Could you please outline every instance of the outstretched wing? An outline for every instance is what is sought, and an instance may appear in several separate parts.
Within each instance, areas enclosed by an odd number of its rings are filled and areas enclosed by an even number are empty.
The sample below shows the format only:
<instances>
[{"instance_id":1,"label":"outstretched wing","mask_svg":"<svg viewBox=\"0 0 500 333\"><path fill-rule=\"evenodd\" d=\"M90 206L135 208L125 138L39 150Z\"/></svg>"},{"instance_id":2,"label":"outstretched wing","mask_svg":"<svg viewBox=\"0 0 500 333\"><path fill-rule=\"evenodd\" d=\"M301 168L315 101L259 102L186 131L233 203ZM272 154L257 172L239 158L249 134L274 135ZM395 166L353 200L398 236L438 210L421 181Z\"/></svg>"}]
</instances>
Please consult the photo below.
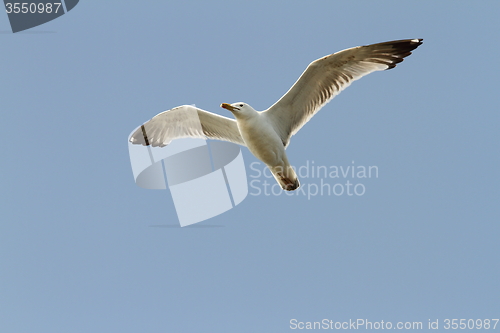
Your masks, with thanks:
<instances>
[{"instance_id":1,"label":"outstretched wing","mask_svg":"<svg viewBox=\"0 0 500 333\"><path fill-rule=\"evenodd\" d=\"M133 133L129 140L132 144L150 145L154 147L163 147L169 144L172 140L180 138L207 138L217 140L227 141L244 146L246 146L241 136L235 120L202 110L193 106L185 105L160 113L140 127Z\"/></svg>"},{"instance_id":2,"label":"outstretched wing","mask_svg":"<svg viewBox=\"0 0 500 333\"><path fill-rule=\"evenodd\" d=\"M328 102L354 81L372 72L394 68L400 62L422 43L422 39L408 39L381 43L347 49L324 57L312 62L286 94L266 111L264 113L277 131L286 147L291 136L298 132L302 126Z\"/></svg>"}]
</instances>

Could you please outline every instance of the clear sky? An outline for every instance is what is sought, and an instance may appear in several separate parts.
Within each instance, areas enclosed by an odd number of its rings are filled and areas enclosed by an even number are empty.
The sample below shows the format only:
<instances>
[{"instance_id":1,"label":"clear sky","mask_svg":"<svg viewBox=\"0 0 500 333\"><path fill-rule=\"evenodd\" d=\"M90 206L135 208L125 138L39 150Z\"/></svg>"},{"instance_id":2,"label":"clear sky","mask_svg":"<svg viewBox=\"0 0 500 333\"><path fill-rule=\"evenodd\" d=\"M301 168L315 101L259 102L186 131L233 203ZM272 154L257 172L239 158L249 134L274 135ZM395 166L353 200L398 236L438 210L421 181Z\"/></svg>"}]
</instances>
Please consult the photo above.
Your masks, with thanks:
<instances>
[{"instance_id":1,"label":"clear sky","mask_svg":"<svg viewBox=\"0 0 500 333\"><path fill-rule=\"evenodd\" d=\"M2 143L0 250L0 331L5 333L134 332L292 332L290 320L343 322L362 318L374 322L424 322L439 320L441 330L447 319L497 319L500 294L499 241L499 140L500 2L494 1L279 1L202 2L86 1L62 17L23 33L11 34L7 15L0 14L1 65L0 96ZM310 61L348 47L407 38L424 38L424 44L394 70L373 73L354 83L327 105L293 138L287 152L292 165L341 166L377 166L379 177L323 179L330 184L363 183L364 195L251 195L234 209L192 227L180 228L169 191L141 189L134 183L127 148L127 137L134 128L161 111L188 103L230 117L219 103L245 101L259 111L267 108L289 89ZM258 173L249 167L258 160L243 148L249 179ZM301 177L302 187L322 180ZM262 176L257 180L275 182Z\"/></svg>"}]
</instances>

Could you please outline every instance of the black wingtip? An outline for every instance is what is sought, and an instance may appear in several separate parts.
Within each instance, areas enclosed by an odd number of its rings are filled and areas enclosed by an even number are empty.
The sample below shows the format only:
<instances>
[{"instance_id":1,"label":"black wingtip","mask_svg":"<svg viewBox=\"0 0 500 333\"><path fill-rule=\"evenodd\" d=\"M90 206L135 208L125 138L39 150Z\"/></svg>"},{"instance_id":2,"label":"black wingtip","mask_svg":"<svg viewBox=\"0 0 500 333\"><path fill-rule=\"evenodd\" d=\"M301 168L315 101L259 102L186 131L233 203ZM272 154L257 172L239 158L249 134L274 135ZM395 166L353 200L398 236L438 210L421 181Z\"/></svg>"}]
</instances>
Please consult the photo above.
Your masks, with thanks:
<instances>
[{"instance_id":1,"label":"black wingtip","mask_svg":"<svg viewBox=\"0 0 500 333\"><path fill-rule=\"evenodd\" d=\"M413 51L423 43L422 37L417 39L413 39L399 40L388 42L378 44L383 48L388 46L392 48L391 52L393 57L391 62L386 70L388 70L396 67L397 64L401 62L407 57L413 53L410 51Z\"/></svg>"},{"instance_id":2,"label":"black wingtip","mask_svg":"<svg viewBox=\"0 0 500 333\"><path fill-rule=\"evenodd\" d=\"M142 133L145 141L145 145L148 146L150 145L146 132L144 125L141 125Z\"/></svg>"}]
</instances>

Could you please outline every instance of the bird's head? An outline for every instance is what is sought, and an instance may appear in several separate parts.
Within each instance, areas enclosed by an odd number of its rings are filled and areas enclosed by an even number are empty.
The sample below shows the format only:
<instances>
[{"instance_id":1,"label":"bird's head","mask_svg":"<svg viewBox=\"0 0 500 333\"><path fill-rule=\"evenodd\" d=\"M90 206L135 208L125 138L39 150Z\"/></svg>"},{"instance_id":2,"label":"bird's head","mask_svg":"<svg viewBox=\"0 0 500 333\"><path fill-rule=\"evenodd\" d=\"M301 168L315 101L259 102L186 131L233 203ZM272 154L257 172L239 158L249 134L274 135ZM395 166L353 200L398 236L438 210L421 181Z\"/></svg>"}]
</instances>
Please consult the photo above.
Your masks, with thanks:
<instances>
[{"instance_id":1,"label":"bird's head","mask_svg":"<svg viewBox=\"0 0 500 333\"><path fill-rule=\"evenodd\" d=\"M236 117L241 116L249 116L256 112L251 106L247 104L242 102L241 102L230 104L226 103L222 103L220 106L232 112Z\"/></svg>"}]
</instances>

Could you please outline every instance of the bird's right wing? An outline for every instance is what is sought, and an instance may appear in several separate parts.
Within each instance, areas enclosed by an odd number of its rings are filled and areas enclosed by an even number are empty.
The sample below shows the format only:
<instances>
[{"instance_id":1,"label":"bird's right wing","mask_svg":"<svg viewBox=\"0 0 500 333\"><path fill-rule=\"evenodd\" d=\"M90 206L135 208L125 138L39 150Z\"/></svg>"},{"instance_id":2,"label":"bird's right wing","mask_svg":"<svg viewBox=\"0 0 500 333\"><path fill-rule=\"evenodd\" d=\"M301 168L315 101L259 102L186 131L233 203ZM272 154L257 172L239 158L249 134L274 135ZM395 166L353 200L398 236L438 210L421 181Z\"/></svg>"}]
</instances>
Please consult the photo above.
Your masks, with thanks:
<instances>
[{"instance_id":1,"label":"bird's right wing","mask_svg":"<svg viewBox=\"0 0 500 333\"><path fill-rule=\"evenodd\" d=\"M140 144L146 146L150 145L153 147L163 147L169 144L172 140L180 138L205 138L226 141L245 146L245 143L241 136L235 120L202 110L193 106L185 105L160 113L140 127L133 133L129 140L133 144Z\"/></svg>"},{"instance_id":2,"label":"bird's right wing","mask_svg":"<svg viewBox=\"0 0 500 333\"><path fill-rule=\"evenodd\" d=\"M297 133L303 125L309 121L322 107L354 81L372 72L394 68L400 62L422 43L422 39L406 39L351 48L323 57L312 62L286 94L266 111L263 112L277 131L286 147L289 143L291 136Z\"/></svg>"}]
</instances>

